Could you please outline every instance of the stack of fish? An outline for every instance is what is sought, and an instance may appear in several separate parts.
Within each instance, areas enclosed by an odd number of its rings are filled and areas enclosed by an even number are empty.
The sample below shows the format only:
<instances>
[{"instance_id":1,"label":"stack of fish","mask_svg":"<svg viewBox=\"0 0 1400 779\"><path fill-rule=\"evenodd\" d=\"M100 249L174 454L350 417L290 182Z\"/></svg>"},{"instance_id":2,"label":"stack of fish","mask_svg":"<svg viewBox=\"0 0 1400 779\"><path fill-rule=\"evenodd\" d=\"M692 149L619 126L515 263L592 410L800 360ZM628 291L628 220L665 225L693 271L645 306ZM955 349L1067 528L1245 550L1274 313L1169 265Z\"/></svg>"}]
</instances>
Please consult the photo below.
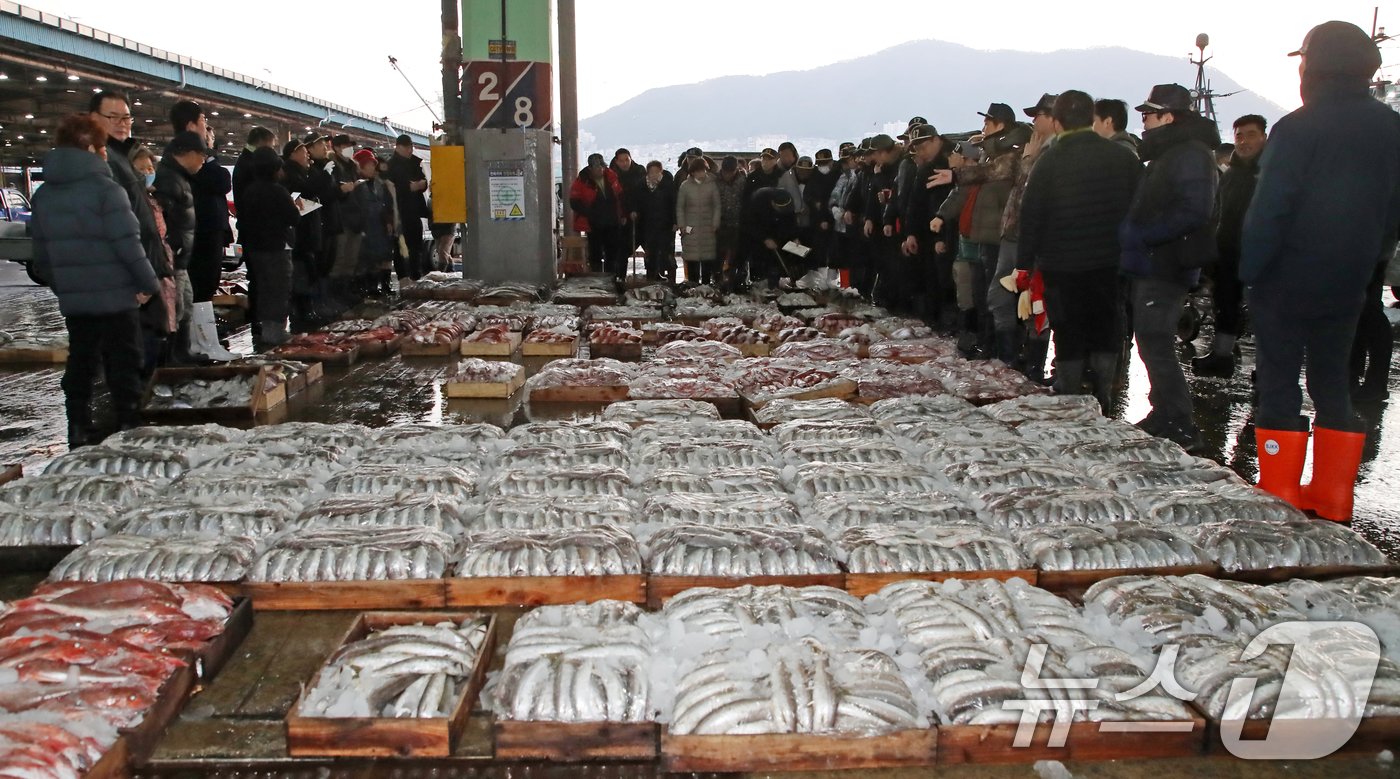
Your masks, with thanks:
<instances>
[{"instance_id":1,"label":"stack of fish","mask_svg":"<svg viewBox=\"0 0 1400 779\"><path fill-rule=\"evenodd\" d=\"M834 574L839 572L836 551L822 534L811 528L802 526L742 527L721 527L692 524L679 524L658 530L648 541L648 571L654 574L678 576L752 577L757 576Z\"/></svg>"},{"instance_id":2,"label":"stack of fish","mask_svg":"<svg viewBox=\"0 0 1400 779\"><path fill-rule=\"evenodd\" d=\"M133 475L157 481L172 481L190 468L190 463L180 452L126 445L101 445L81 448L55 458L45 470L45 475Z\"/></svg>"},{"instance_id":3,"label":"stack of fish","mask_svg":"<svg viewBox=\"0 0 1400 779\"><path fill-rule=\"evenodd\" d=\"M1270 494L1246 485L1233 485L1216 483L1202 487L1154 488L1139 490L1132 493L1131 498L1142 508L1142 519L1166 525L1181 526L1220 522L1231 520L1258 520L1281 522L1307 518L1290 504Z\"/></svg>"},{"instance_id":4,"label":"stack of fish","mask_svg":"<svg viewBox=\"0 0 1400 779\"><path fill-rule=\"evenodd\" d=\"M635 521L638 509L632 499L615 496L550 497L546 496L497 496L486 501L473 525L485 530L504 529L540 530L576 528L605 523L625 526Z\"/></svg>"},{"instance_id":5,"label":"stack of fish","mask_svg":"<svg viewBox=\"0 0 1400 779\"><path fill-rule=\"evenodd\" d=\"M641 573L641 559L637 544L630 533L613 525L594 524L589 526L537 530L505 529L486 531L471 535L464 542L461 557L454 570L457 576L472 577L567 576L634 575Z\"/></svg>"},{"instance_id":6,"label":"stack of fish","mask_svg":"<svg viewBox=\"0 0 1400 779\"><path fill-rule=\"evenodd\" d=\"M261 582L300 581L374 581L442 578L457 545L453 537L437 530L420 527L396 528L328 527L292 531L275 538L249 569L248 579Z\"/></svg>"},{"instance_id":7,"label":"stack of fish","mask_svg":"<svg viewBox=\"0 0 1400 779\"><path fill-rule=\"evenodd\" d=\"M946 571L1018 570L1027 567L1025 557L1015 543L1004 534L974 521L961 524L924 525L920 523L850 526L837 537L837 545L846 552L847 570L853 573L908 573Z\"/></svg>"},{"instance_id":8,"label":"stack of fish","mask_svg":"<svg viewBox=\"0 0 1400 779\"><path fill-rule=\"evenodd\" d=\"M1036 395L1005 400L985 407L982 412L998 421L1014 426L1027 422L1050 422L1054 421L1092 423L1102 420L1100 405L1094 397L1089 395Z\"/></svg>"},{"instance_id":9,"label":"stack of fish","mask_svg":"<svg viewBox=\"0 0 1400 779\"><path fill-rule=\"evenodd\" d=\"M220 591L196 585L181 586L139 581L122 581L91 585L66 582L42 585L32 596L0 608L0 671L11 677L0 692L0 774L17 777L80 777L90 770L117 741L118 729L136 726L156 702L162 684L185 663L166 652L197 649L222 632L232 604Z\"/></svg>"},{"instance_id":10,"label":"stack of fish","mask_svg":"<svg viewBox=\"0 0 1400 779\"><path fill-rule=\"evenodd\" d=\"M861 600L841 589L819 586L799 588L784 586L745 586L729 589L699 587L684 591L667 602L660 617L670 623L678 623L683 632L721 640L735 639L756 627L787 635L796 621L803 621L803 627L821 625L832 640L854 642L871 625Z\"/></svg>"},{"instance_id":11,"label":"stack of fish","mask_svg":"<svg viewBox=\"0 0 1400 779\"><path fill-rule=\"evenodd\" d=\"M452 716L478 663L489 627L486 617L455 622L397 625L373 631L366 637L342 646L330 659L304 695L297 712L306 717L351 718L440 718Z\"/></svg>"},{"instance_id":12,"label":"stack of fish","mask_svg":"<svg viewBox=\"0 0 1400 779\"><path fill-rule=\"evenodd\" d=\"M789 494L778 469L766 465L734 468L718 468L708 471L677 469L659 469L648 473L638 486L637 493L644 496L685 493L752 497L756 495L784 496Z\"/></svg>"},{"instance_id":13,"label":"stack of fish","mask_svg":"<svg viewBox=\"0 0 1400 779\"><path fill-rule=\"evenodd\" d=\"M637 444L634 448L633 461L644 467L660 469L674 469L704 472L720 469L750 469L775 465L775 453L766 441L700 439L688 442L658 441Z\"/></svg>"},{"instance_id":14,"label":"stack of fish","mask_svg":"<svg viewBox=\"0 0 1400 779\"><path fill-rule=\"evenodd\" d=\"M697 666L679 679L668 732L674 735L739 735L781 733L875 735L920 727L918 708L893 659L877 651L831 649L810 636L791 644L770 644L767 649L744 653L724 648L704 654Z\"/></svg>"},{"instance_id":15,"label":"stack of fish","mask_svg":"<svg viewBox=\"0 0 1400 779\"><path fill-rule=\"evenodd\" d=\"M650 719L649 671L652 649L650 638L637 624L641 613L633 604L604 600L593 604L541 607L517 621L500 674L487 697L498 716L514 720L568 722L642 722Z\"/></svg>"},{"instance_id":16,"label":"stack of fish","mask_svg":"<svg viewBox=\"0 0 1400 779\"><path fill-rule=\"evenodd\" d=\"M1019 539L1027 554L1041 570L1061 571L1200 566L1209 562L1203 552L1174 529L1138 522L1127 521L1105 524L1076 524L1030 527Z\"/></svg>"},{"instance_id":17,"label":"stack of fish","mask_svg":"<svg viewBox=\"0 0 1400 779\"><path fill-rule=\"evenodd\" d=\"M604 465L579 464L571 466L563 466L546 470L520 468L500 470L491 478L484 491L487 496L556 497L612 496L625 497L631 489L631 480L626 471L616 467Z\"/></svg>"},{"instance_id":18,"label":"stack of fish","mask_svg":"<svg viewBox=\"0 0 1400 779\"><path fill-rule=\"evenodd\" d=\"M719 420L718 409L714 404L696 400L682 399L661 399L659 400L629 400L610 404L602 411L601 420L607 422L614 422L636 426L652 424L665 424L669 425L703 419Z\"/></svg>"},{"instance_id":19,"label":"stack of fish","mask_svg":"<svg viewBox=\"0 0 1400 779\"><path fill-rule=\"evenodd\" d=\"M478 476L475 472L454 466L420 466L410 470L394 465L357 464L331 477L324 486L327 493L342 494L397 496L415 496L429 494L464 500L473 497L476 492Z\"/></svg>"},{"instance_id":20,"label":"stack of fish","mask_svg":"<svg viewBox=\"0 0 1400 779\"><path fill-rule=\"evenodd\" d=\"M869 525L882 525L898 523L961 524L978 521L978 513L961 497L941 492L895 492L891 493L869 492L848 492L816 495L804 508L804 513L814 525L836 529Z\"/></svg>"},{"instance_id":21,"label":"stack of fish","mask_svg":"<svg viewBox=\"0 0 1400 779\"><path fill-rule=\"evenodd\" d=\"M116 534L97 539L77 548L58 563L50 573L50 580L62 580L105 582L126 579L144 579L167 582L233 582L243 579L256 555L258 543L254 538L193 533L177 535L148 536Z\"/></svg>"},{"instance_id":22,"label":"stack of fish","mask_svg":"<svg viewBox=\"0 0 1400 779\"><path fill-rule=\"evenodd\" d=\"M513 446L502 453L498 467L505 469L538 469L565 468L575 465L602 466L625 469L629 463L628 452L624 445L614 441L595 441L569 444L551 443L528 443L512 442Z\"/></svg>"},{"instance_id":23,"label":"stack of fish","mask_svg":"<svg viewBox=\"0 0 1400 779\"><path fill-rule=\"evenodd\" d=\"M132 446L185 451L224 446L240 441L246 434L241 430L213 424L192 426L177 426L141 427L119 432L106 439L106 443L112 445Z\"/></svg>"},{"instance_id":24,"label":"stack of fish","mask_svg":"<svg viewBox=\"0 0 1400 779\"><path fill-rule=\"evenodd\" d=\"M327 497L309 506L297 516L298 529L357 528L373 529L396 528L428 528L450 534L460 533L468 525L471 508L461 500L436 494L408 494L402 497L393 497L373 495L351 495Z\"/></svg>"},{"instance_id":25,"label":"stack of fish","mask_svg":"<svg viewBox=\"0 0 1400 779\"><path fill-rule=\"evenodd\" d=\"M225 473L214 470L197 469L186 474L166 487L161 493L162 500L181 502L202 502L218 505L242 504L262 499L290 501L300 503L319 490L319 481L309 476L268 472L249 472Z\"/></svg>"},{"instance_id":26,"label":"stack of fish","mask_svg":"<svg viewBox=\"0 0 1400 779\"><path fill-rule=\"evenodd\" d=\"M1328 522L1320 522L1304 518L1279 522L1264 520L1237 520L1199 524L1190 529L1190 538L1227 571L1260 570L1281 567L1306 566L1377 566L1386 564L1387 558L1381 551L1350 529Z\"/></svg>"},{"instance_id":27,"label":"stack of fish","mask_svg":"<svg viewBox=\"0 0 1400 779\"><path fill-rule=\"evenodd\" d=\"M153 497L161 491L161 484L142 477L127 475L108 475L84 476L55 474L23 478L0 487L0 502L15 507L34 507L56 503L79 503L102 504L123 507L134 505Z\"/></svg>"},{"instance_id":28,"label":"stack of fish","mask_svg":"<svg viewBox=\"0 0 1400 779\"><path fill-rule=\"evenodd\" d=\"M274 496L245 502L211 504L170 500L126 511L112 530L116 532L131 535L159 538L171 535L205 534L219 536L261 538L284 530L300 509L300 504L287 498Z\"/></svg>"},{"instance_id":29,"label":"stack of fish","mask_svg":"<svg viewBox=\"0 0 1400 779\"><path fill-rule=\"evenodd\" d=\"M1190 716L1181 702L1156 692L1120 701L1115 694L1141 684L1148 676L1131 655L1091 636L1077 609L1063 599L1016 579L1009 581L899 582L880 591L877 599L907 639L918 646L931 706L943 723L988 724L1018 722L1022 712L1015 706L1002 706L1007 702L1040 699L1050 706L1071 696L1096 702L1092 709L1073 711L1076 719L1190 720ZM1031 687L1021 685L1022 672L1034 652L1043 660L1038 675L1041 680L1092 677L1100 680L1093 689L1071 691L1044 683Z\"/></svg>"},{"instance_id":30,"label":"stack of fish","mask_svg":"<svg viewBox=\"0 0 1400 779\"><path fill-rule=\"evenodd\" d=\"M789 497L778 495L750 495L737 502L732 495L718 494L673 493L652 495L642 506L641 517L643 522L664 525L684 523L734 527L800 524L801 519L798 508Z\"/></svg>"},{"instance_id":31,"label":"stack of fish","mask_svg":"<svg viewBox=\"0 0 1400 779\"><path fill-rule=\"evenodd\" d=\"M83 544L106 533L116 522L118 510L109 504L93 503L58 503L26 508L21 508L0 504L0 547L31 546L71 546Z\"/></svg>"}]
</instances>

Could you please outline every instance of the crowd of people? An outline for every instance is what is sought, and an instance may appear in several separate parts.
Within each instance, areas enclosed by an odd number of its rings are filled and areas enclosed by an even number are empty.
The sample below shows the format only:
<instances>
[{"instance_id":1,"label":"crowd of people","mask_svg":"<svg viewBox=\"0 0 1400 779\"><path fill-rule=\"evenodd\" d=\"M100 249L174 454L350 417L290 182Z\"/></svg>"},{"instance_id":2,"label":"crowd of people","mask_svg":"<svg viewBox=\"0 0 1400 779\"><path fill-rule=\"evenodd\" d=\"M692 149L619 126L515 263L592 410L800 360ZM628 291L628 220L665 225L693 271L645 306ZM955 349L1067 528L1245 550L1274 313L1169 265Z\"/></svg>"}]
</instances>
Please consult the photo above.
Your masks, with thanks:
<instances>
[{"instance_id":1,"label":"crowd of people","mask_svg":"<svg viewBox=\"0 0 1400 779\"><path fill-rule=\"evenodd\" d=\"M171 137L159 153L134 139L130 99L122 92L104 91L92 95L88 112L65 118L55 134L56 148L44 157L44 186L34 194L31 230L36 253L31 275L54 290L69 329L69 360L64 379L69 443L75 447L101 438L91 412L92 387L99 369L104 371L121 430L139 425L141 388L157 366L224 362L235 357L219 339L212 302L221 282L228 247L235 241L230 202L247 271L250 317L255 346L263 348L286 342L289 326L304 328L333 317L364 297L390 293L392 276L415 280L431 269L449 269L454 225L432 225L433 254L421 252L424 219L431 221L427 178L409 135L398 137L393 154L383 159L345 135L312 134L282 144L271 130L254 126L231 172L215 156L209 117L196 101L176 102L169 114Z\"/></svg>"},{"instance_id":2,"label":"crowd of people","mask_svg":"<svg viewBox=\"0 0 1400 779\"><path fill-rule=\"evenodd\" d=\"M744 168L734 155L715 160L696 147L682 155L674 177L657 160L641 166L622 148L609 161L594 153L569 189L577 229L587 234L590 265L621 279L636 248L644 250L648 278L673 281L675 238L680 235L687 282L771 288L814 269L839 268L860 292L892 310L916 314L957 339L967 357L1001 360L1064 393L1093 392L1107 413L1128 346L1135 342L1150 382L1151 412L1136 424L1195 453L1204 446L1176 342L1188 295L1207 282L1213 291L1215 331L1208 353L1192 364L1198 374L1232 375L1247 302L1257 340L1257 435L1262 486L1327 518L1347 519L1365 433L1351 398L1385 398L1393 343L1381 302L1383 278L1400 223L1400 116L1369 95L1369 80L1381 64L1376 44L1355 25L1331 21L1314 29L1298 52L1303 106L1270 131L1265 117L1246 114L1233 122L1234 144L1222 144L1217 125L1194 111L1192 92L1177 84L1157 85L1137 108L1144 130L1140 139L1127 132L1128 104L1074 90L1044 95L1020 117L1004 102L982 111L982 132L961 140L943 135L919 116L896 138L881 134L803 157L792 143L764 150ZM1311 431L1297 380L1306 361L1308 389L1317 411L1313 479L1300 486ZM1053 380L1045 376L1051 338L1056 352Z\"/></svg>"}]
</instances>

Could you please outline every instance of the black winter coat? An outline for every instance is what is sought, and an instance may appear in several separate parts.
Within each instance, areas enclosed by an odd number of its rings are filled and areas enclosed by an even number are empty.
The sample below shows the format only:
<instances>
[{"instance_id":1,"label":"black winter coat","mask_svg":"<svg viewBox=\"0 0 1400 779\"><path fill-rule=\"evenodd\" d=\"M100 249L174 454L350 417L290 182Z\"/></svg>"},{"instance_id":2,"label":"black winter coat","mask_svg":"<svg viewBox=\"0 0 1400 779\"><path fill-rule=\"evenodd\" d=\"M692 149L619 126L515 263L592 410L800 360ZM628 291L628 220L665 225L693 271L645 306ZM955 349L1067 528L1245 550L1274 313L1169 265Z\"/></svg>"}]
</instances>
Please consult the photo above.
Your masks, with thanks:
<instances>
[{"instance_id":1,"label":"black winter coat","mask_svg":"<svg viewBox=\"0 0 1400 779\"><path fill-rule=\"evenodd\" d=\"M956 237L956 223L945 224L943 234L935 236L930 229L930 223L937 215L939 208L954 188L952 184L942 185L931 189L926 186L928 180L936 170L948 169L949 163L947 157L941 154L935 159L916 168L913 178L914 184L908 195L901 221L901 235L913 236L922 244L929 241L948 240ZM925 247L921 245L921 250L932 251L932 245Z\"/></svg>"},{"instance_id":2,"label":"black winter coat","mask_svg":"<svg viewBox=\"0 0 1400 779\"><path fill-rule=\"evenodd\" d=\"M345 183L358 184L359 178L355 164L337 155L330 163L332 167L328 173L332 179L334 227L337 233L361 233L365 230L366 218L362 205L356 197L354 189L349 193L341 191L340 186Z\"/></svg>"},{"instance_id":3,"label":"black winter coat","mask_svg":"<svg viewBox=\"0 0 1400 779\"><path fill-rule=\"evenodd\" d=\"M158 165L154 185L154 196L162 211L166 227L166 242L170 249L176 270L188 270L193 247L197 220L192 180L172 154L167 151Z\"/></svg>"},{"instance_id":4,"label":"black winter coat","mask_svg":"<svg viewBox=\"0 0 1400 779\"><path fill-rule=\"evenodd\" d=\"M218 159L209 159L192 180L196 217L196 234L201 235L215 235L221 238L223 245L227 245L231 240L228 204L228 196L232 188L231 173L219 163Z\"/></svg>"},{"instance_id":5,"label":"black winter coat","mask_svg":"<svg viewBox=\"0 0 1400 779\"><path fill-rule=\"evenodd\" d=\"M282 184L265 180L254 180L249 182L243 191L242 200L243 205L239 207L240 241L246 251L271 251L282 250L295 242L294 230L300 218L299 211L291 199L290 192Z\"/></svg>"},{"instance_id":6,"label":"black winter coat","mask_svg":"<svg viewBox=\"0 0 1400 779\"><path fill-rule=\"evenodd\" d=\"M624 215L630 219L630 213L642 214L642 200L648 198L645 167L637 164L635 160L624 172L614 161L609 167L614 173L623 191L623 201ZM665 182L672 191L673 199L677 190L668 172ZM638 239L641 235L639 226Z\"/></svg>"},{"instance_id":7,"label":"black winter coat","mask_svg":"<svg viewBox=\"0 0 1400 779\"><path fill-rule=\"evenodd\" d=\"M140 239L150 265L158 278L172 278L174 273L151 206L144 177L137 174L128 156L135 145L133 137L121 142L109 137L107 165L114 179L127 194L129 205L137 220L140 230ZM169 318L164 300L157 294L140 309L140 317L143 327L155 333L166 333Z\"/></svg>"},{"instance_id":8,"label":"black winter coat","mask_svg":"<svg viewBox=\"0 0 1400 779\"><path fill-rule=\"evenodd\" d=\"M669 181L663 178L654 190L643 184L643 190L634 201L638 211L639 219L637 239L649 243L660 241L672 241L675 235L677 190L671 186Z\"/></svg>"},{"instance_id":9,"label":"black winter coat","mask_svg":"<svg viewBox=\"0 0 1400 779\"><path fill-rule=\"evenodd\" d=\"M253 179L251 168L251 160L253 152L245 146L235 163L231 176L231 191L233 195L234 208L241 223L243 217L241 200L243 192Z\"/></svg>"},{"instance_id":10,"label":"black winter coat","mask_svg":"<svg viewBox=\"0 0 1400 779\"><path fill-rule=\"evenodd\" d=\"M1276 123L1261 159L1261 174L1244 224L1240 276L1253 295L1291 307L1301 314L1327 314L1360 308L1365 289L1388 243L1395 240L1400 208L1400 115L1370 96L1364 78L1348 83L1306 77L1302 89L1303 106Z\"/></svg>"},{"instance_id":11,"label":"black winter coat","mask_svg":"<svg viewBox=\"0 0 1400 779\"><path fill-rule=\"evenodd\" d=\"M1217 200L1218 214L1217 245L1219 256L1239 259L1244 219L1255 190L1260 168L1258 157L1247 161L1236 154L1232 156L1227 169L1220 178Z\"/></svg>"},{"instance_id":12,"label":"black winter coat","mask_svg":"<svg viewBox=\"0 0 1400 779\"><path fill-rule=\"evenodd\" d=\"M874 231L871 236L882 236L882 228L886 225L893 226L896 220L896 179L898 171L897 164L887 164L873 167L863 183L862 201L865 205L864 219L874 223ZM861 229L863 235L863 225Z\"/></svg>"},{"instance_id":13,"label":"black winter coat","mask_svg":"<svg viewBox=\"0 0 1400 779\"><path fill-rule=\"evenodd\" d=\"M813 169L804 187L803 196L807 209L809 224L815 231L824 223L828 225L828 229L834 228L834 219L831 209L831 195L842 171L834 164L828 173L823 174L819 169Z\"/></svg>"},{"instance_id":14,"label":"black winter coat","mask_svg":"<svg viewBox=\"0 0 1400 779\"><path fill-rule=\"evenodd\" d=\"M143 293L158 297L159 285L141 241L140 228L125 192L116 182L108 165L98 155L72 148L58 148L49 152L42 161L46 184L35 193L30 228L34 246L34 275L54 290L63 316L92 316L118 313L137 309L136 294Z\"/></svg>"},{"instance_id":15,"label":"black winter coat","mask_svg":"<svg viewBox=\"0 0 1400 779\"><path fill-rule=\"evenodd\" d=\"M1216 255L1214 220L1218 170L1213 151L1220 143L1215 124L1194 114L1187 114L1181 119L1145 132L1139 152L1147 167L1128 215L1120 230L1123 272L1130 276L1171 281L1193 287L1199 278L1200 267L1211 263Z\"/></svg>"},{"instance_id":16,"label":"black winter coat","mask_svg":"<svg viewBox=\"0 0 1400 779\"><path fill-rule=\"evenodd\" d=\"M294 256L298 259L310 259L320 250L322 245L322 207L300 217L295 227ZM321 201L313 190L312 173L320 173L325 176L324 172L302 167L289 160L284 163L284 172L283 185L289 192L300 193L303 200ZM324 179L329 183L329 176Z\"/></svg>"},{"instance_id":17,"label":"black winter coat","mask_svg":"<svg viewBox=\"0 0 1400 779\"><path fill-rule=\"evenodd\" d=\"M795 205L779 208L772 205L776 199L790 198L790 194L777 186L759 188L748 200L747 211L752 240L760 244L765 240L774 240L780 248L788 242L796 239L799 234Z\"/></svg>"},{"instance_id":18,"label":"black winter coat","mask_svg":"<svg viewBox=\"0 0 1400 779\"><path fill-rule=\"evenodd\" d=\"M1028 180L1022 201L1017 267L1024 270L1041 269L1075 272L1116 268L1120 260L1119 228L1127 214L1142 169L1136 157L1119 143L1102 138L1088 128L1062 135L1055 144L1041 154Z\"/></svg>"},{"instance_id":19,"label":"black winter coat","mask_svg":"<svg viewBox=\"0 0 1400 779\"><path fill-rule=\"evenodd\" d=\"M426 181L426 176L422 168L422 160L416 156L404 157L396 152L390 158L388 165L388 178L394 184L400 220L411 227L417 225L420 219L431 219L431 213L427 205L424 192L413 192L411 186L415 182ZM410 231L409 237L417 241L422 228Z\"/></svg>"}]
</instances>

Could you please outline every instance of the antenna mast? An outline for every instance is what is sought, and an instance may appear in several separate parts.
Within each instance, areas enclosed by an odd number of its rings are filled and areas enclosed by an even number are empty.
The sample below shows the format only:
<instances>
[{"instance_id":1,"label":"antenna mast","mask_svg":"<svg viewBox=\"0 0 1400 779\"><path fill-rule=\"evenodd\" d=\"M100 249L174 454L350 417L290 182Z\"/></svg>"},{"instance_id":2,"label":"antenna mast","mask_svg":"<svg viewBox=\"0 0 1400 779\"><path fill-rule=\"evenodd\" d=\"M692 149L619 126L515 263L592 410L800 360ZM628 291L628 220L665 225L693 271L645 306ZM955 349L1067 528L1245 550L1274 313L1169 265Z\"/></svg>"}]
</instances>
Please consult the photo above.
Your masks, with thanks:
<instances>
[{"instance_id":1,"label":"antenna mast","mask_svg":"<svg viewBox=\"0 0 1400 779\"><path fill-rule=\"evenodd\" d=\"M1196 65L1197 73L1195 84L1192 91L1194 111L1214 123L1217 119L1214 103L1215 94L1212 90L1205 74L1205 64L1213 58L1205 56L1204 51L1209 45L1209 35L1201 32L1196 38L1196 46L1198 50L1198 58L1190 59L1191 64Z\"/></svg>"}]
</instances>

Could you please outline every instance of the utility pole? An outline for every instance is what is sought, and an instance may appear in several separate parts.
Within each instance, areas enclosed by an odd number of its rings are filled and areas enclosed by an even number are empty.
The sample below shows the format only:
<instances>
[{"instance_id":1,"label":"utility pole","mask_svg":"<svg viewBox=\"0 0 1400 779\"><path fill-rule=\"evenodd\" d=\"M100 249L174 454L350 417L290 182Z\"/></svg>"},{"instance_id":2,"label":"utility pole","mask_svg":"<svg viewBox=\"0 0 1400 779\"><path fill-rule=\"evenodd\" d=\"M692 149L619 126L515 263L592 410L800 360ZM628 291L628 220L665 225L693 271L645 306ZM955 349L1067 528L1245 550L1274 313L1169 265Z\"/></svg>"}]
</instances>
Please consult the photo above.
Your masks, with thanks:
<instances>
[{"instance_id":1,"label":"utility pole","mask_svg":"<svg viewBox=\"0 0 1400 779\"><path fill-rule=\"evenodd\" d=\"M460 36L458 8L458 0L442 0L442 88L444 117L441 126L445 134L446 145L457 145L461 143L460 79L462 55L462 41Z\"/></svg>"},{"instance_id":2,"label":"utility pole","mask_svg":"<svg viewBox=\"0 0 1400 779\"><path fill-rule=\"evenodd\" d=\"M564 235L575 236L573 215L568 195L572 179L579 168L578 143L577 64L577 47L575 23L575 0L557 0L558 24L559 69L561 114L560 123L563 217Z\"/></svg>"},{"instance_id":3,"label":"utility pole","mask_svg":"<svg viewBox=\"0 0 1400 779\"><path fill-rule=\"evenodd\" d=\"M1371 38L1378 46L1382 43L1392 40L1393 36L1387 35L1384 27L1378 27L1378 21L1379 7L1375 7L1373 13L1373 22L1371 30ZM1375 97L1383 102L1387 102L1387 89L1390 84L1378 71L1375 80L1371 85Z\"/></svg>"}]
</instances>

